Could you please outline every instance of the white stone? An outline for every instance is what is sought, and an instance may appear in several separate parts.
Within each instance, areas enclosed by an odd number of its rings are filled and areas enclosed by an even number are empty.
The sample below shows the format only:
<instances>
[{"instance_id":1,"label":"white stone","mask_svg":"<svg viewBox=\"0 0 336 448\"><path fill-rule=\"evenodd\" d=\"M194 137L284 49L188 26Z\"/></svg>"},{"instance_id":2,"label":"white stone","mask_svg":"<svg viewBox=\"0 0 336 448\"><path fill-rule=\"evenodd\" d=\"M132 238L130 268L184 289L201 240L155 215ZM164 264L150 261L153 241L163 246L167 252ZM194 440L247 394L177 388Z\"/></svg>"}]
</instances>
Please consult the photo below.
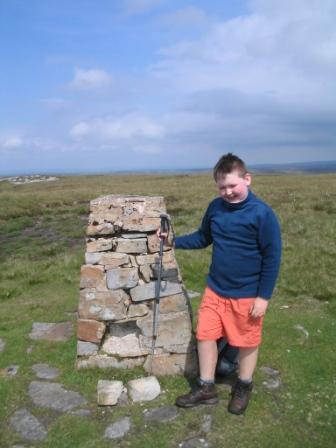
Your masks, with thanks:
<instances>
[{"instance_id":1,"label":"white stone","mask_svg":"<svg viewBox=\"0 0 336 448\"><path fill-rule=\"evenodd\" d=\"M98 405L116 405L124 389L122 381L117 381L99 380L97 387L97 399Z\"/></svg>"},{"instance_id":2,"label":"white stone","mask_svg":"<svg viewBox=\"0 0 336 448\"><path fill-rule=\"evenodd\" d=\"M160 394L161 390L159 382L155 376L145 377L129 381L127 385L128 393L133 402L149 401L153 400Z\"/></svg>"}]
</instances>

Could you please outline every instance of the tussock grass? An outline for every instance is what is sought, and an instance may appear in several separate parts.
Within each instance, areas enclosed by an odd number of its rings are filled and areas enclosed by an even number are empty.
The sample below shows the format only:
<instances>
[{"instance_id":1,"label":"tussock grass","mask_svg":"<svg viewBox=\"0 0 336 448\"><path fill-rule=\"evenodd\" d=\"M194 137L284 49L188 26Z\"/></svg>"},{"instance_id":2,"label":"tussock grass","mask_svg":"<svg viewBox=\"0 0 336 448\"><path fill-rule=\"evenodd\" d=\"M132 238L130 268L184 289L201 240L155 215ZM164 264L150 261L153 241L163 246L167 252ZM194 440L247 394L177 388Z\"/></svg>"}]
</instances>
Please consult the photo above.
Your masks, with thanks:
<instances>
[{"instance_id":1,"label":"tussock grass","mask_svg":"<svg viewBox=\"0 0 336 448\"><path fill-rule=\"evenodd\" d=\"M96 387L98 379L119 379L125 381L144 375L141 369L122 371L114 369L103 371L93 370L76 372L75 367L76 337L64 343L32 341L28 337L34 321L49 322L75 321L79 292L79 272L84 256L84 233L91 199L106 194L164 195L178 235L198 228L207 204L216 194L210 174L166 176L160 175L66 176L56 182L13 186L7 182L0 182L0 337L6 341L6 349L0 356L0 370L11 364L20 365L17 376L10 378L0 377L0 447L23 443L9 427L9 418L16 409L26 406L49 428L48 438L37 447L106 447L112 445L102 439L106 426L125 414L131 416L133 428L124 440L113 445L123 447L176 447L180 441L193 436L205 437L216 447L234 446L247 447L334 447L336 412L335 403L336 279L334 274L336 254L336 175L308 175L256 176L253 181L253 191L273 206L281 221L284 249L280 278L265 321L264 340L261 350L259 364L273 367L281 372L281 387L277 390L266 390L263 384L265 377L257 368L255 379L255 392L246 416L239 418L226 413L228 390L219 384L221 402L217 407L181 410L178 419L169 424L150 424L144 427L142 413L144 406L132 404L112 409L96 408ZM64 386L82 393L89 401L92 417L60 415L34 407L27 394L28 385L35 377L30 366L43 361L61 369L59 380ZM210 249L200 251L177 251L177 257L187 289L203 291L210 257ZM165 393L153 402L146 404L147 408L174 402L176 396L186 391L188 383L184 377L164 377L159 380ZM206 436L200 429L204 412L211 414L213 419L212 431ZM302 325L309 333L308 340L304 339L296 325ZM192 301L195 320L199 299Z\"/></svg>"}]
</instances>

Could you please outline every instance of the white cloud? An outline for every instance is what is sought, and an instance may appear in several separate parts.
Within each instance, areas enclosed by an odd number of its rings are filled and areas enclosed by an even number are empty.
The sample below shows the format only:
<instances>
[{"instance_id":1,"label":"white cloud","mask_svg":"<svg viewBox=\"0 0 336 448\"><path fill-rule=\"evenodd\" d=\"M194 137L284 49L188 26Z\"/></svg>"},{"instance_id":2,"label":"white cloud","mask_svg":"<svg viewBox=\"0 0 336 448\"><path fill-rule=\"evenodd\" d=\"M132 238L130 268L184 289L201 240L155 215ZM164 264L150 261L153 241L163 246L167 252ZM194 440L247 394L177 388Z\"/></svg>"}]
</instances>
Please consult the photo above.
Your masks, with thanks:
<instances>
[{"instance_id":1,"label":"white cloud","mask_svg":"<svg viewBox=\"0 0 336 448\"><path fill-rule=\"evenodd\" d=\"M165 134L165 130L163 126L148 117L134 114L130 114L117 118L107 117L94 119L88 122L83 121L74 125L70 131L71 138L78 141L88 139L101 142L102 143L110 143L138 139L145 139L154 140L163 138Z\"/></svg>"},{"instance_id":2,"label":"white cloud","mask_svg":"<svg viewBox=\"0 0 336 448\"><path fill-rule=\"evenodd\" d=\"M334 25L335 14L330 14L336 7L328 0L322 9L319 2L310 1L308 6L306 1L283 0L280 9L278 0L259 1L252 2L253 10L251 14L214 24L208 33L195 40L183 41L173 46L161 49L161 59L152 69L153 75L164 80L173 87L184 93L217 88L230 88L249 93L269 93L282 98L320 96L322 90L335 92L333 86L336 73L336 29Z\"/></svg>"},{"instance_id":3,"label":"white cloud","mask_svg":"<svg viewBox=\"0 0 336 448\"><path fill-rule=\"evenodd\" d=\"M77 68L75 71L74 77L70 84L71 87L76 90L88 90L106 87L112 83L112 77L106 72L102 70L98 69L81 69Z\"/></svg>"},{"instance_id":4,"label":"white cloud","mask_svg":"<svg viewBox=\"0 0 336 448\"><path fill-rule=\"evenodd\" d=\"M3 138L2 142L2 146L7 149L16 149L22 147L24 143L24 139L19 135L11 134L13 135L9 135Z\"/></svg>"},{"instance_id":5,"label":"white cloud","mask_svg":"<svg viewBox=\"0 0 336 448\"><path fill-rule=\"evenodd\" d=\"M84 122L80 122L75 125L74 125L70 131L70 136L75 140L80 140L84 138L91 133L91 126L88 124Z\"/></svg>"},{"instance_id":6,"label":"white cloud","mask_svg":"<svg viewBox=\"0 0 336 448\"><path fill-rule=\"evenodd\" d=\"M295 148L301 149L298 157L302 157L302 148L306 148L307 154L315 152L315 159L335 151L336 101L336 29L333 22L336 12L336 3L328 0L321 6L320 2L301 0L256 0L251 2L251 13L221 22L211 23L207 31L199 38L180 41L176 45L160 49L159 62L151 67L153 82L164 83L166 89L180 99L179 109L176 114L169 114L165 125L170 131L169 136L182 143L192 142L195 148L210 146L214 148L243 151L255 149L261 152L268 148L271 159L273 150L285 157L295 156Z\"/></svg>"}]
</instances>

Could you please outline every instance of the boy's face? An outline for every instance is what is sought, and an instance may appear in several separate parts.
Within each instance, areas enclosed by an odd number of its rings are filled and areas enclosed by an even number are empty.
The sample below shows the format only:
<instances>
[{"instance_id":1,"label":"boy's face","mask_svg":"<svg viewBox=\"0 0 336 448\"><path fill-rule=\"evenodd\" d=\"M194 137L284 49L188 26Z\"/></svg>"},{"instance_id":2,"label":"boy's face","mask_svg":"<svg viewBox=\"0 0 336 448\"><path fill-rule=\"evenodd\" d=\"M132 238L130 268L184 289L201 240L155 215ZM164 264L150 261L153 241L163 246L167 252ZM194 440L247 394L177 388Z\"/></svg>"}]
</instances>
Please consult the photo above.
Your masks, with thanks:
<instances>
[{"instance_id":1,"label":"boy's face","mask_svg":"<svg viewBox=\"0 0 336 448\"><path fill-rule=\"evenodd\" d=\"M251 183L251 175L248 173L242 175L239 171L235 170L230 173L218 177L216 183L220 196L226 201L230 203L238 203L242 201L247 197L248 193L248 189Z\"/></svg>"}]
</instances>

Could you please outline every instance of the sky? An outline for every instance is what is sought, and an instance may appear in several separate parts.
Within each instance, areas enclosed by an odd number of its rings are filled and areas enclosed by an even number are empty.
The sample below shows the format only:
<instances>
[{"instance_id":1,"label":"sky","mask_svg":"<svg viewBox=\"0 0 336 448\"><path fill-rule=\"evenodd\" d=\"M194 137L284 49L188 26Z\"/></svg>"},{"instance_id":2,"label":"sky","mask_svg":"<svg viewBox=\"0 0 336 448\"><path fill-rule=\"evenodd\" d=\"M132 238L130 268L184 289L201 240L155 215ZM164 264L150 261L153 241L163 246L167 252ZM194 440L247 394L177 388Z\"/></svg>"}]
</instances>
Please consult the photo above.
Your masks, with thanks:
<instances>
[{"instance_id":1,"label":"sky","mask_svg":"<svg viewBox=\"0 0 336 448\"><path fill-rule=\"evenodd\" d=\"M157 0L0 0L0 175L39 173L83 173L143 170L193 169L212 167L223 153L233 152L250 164L308 162L336 159L336 0Z\"/></svg>"}]
</instances>

